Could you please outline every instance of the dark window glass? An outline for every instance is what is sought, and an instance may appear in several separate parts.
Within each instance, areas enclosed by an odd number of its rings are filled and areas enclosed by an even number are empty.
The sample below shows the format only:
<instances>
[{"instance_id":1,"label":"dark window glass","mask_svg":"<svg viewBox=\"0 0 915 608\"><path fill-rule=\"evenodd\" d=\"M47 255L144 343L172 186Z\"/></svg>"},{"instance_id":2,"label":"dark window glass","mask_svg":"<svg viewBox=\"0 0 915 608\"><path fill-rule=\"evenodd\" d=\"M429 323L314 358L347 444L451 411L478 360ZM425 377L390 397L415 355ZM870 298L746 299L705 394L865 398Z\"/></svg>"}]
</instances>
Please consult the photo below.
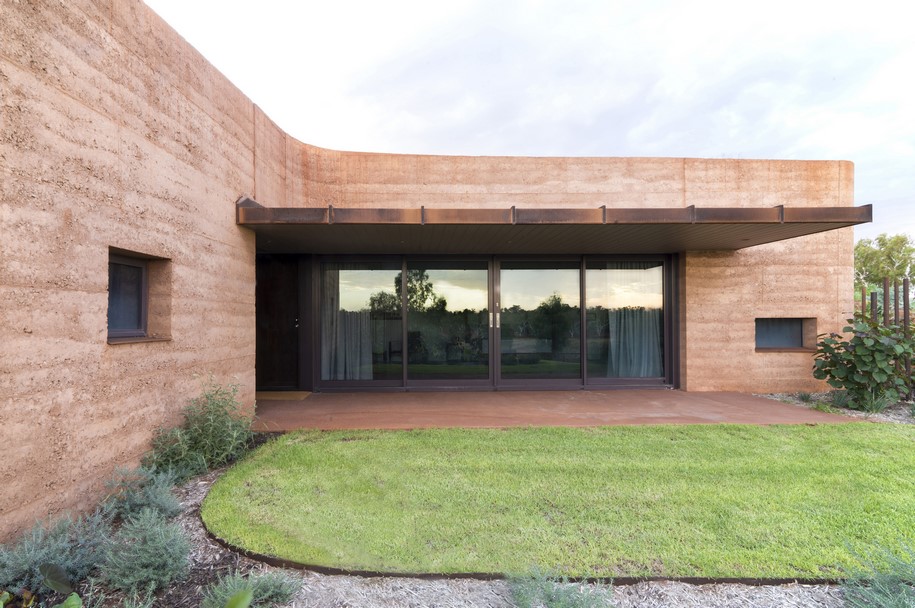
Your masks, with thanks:
<instances>
[{"instance_id":1,"label":"dark window glass","mask_svg":"<svg viewBox=\"0 0 915 608\"><path fill-rule=\"evenodd\" d=\"M402 285L400 264L385 262L328 262L323 263L321 290L321 379L350 381L359 380L380 380L391 381L402 380L403 367Z\"/></svg>"},{"instance_id":2,"label":"dark window glass","mask_svg":"<svg viewBox=\"0 0 915 608\"><path fill-rule=\"evenodd\" d=\"M117 337L146 336L145 304L145 276L146 270L145 261L119 260L109 262L109 292L108 315L108 336Z\"/></svg>"},{"instance_id":3,"label":"dark window glass","mask_svg":"<svg viewBox=\"0 0 915 608\"><path fill-rule=\"evenodd\" d=\"M499 329L500 334L501 378L505 380L581 378L580 264L576 262L550 261L507 261L501 263L500 280L501 295Z\"/></svg>"},{"instance_id":4,"label":"dark window glass","mask_svg":"<svg viewBox=\"0 0 915 608\"><path fill-rule=\"evenodd\" d=\"M408 318L407 338L408 358L408 377L412 380L449 380L470 379L485 380L489 378L489 291L488 263L467 261L463 262L409 262L407 273L407 296Z\"/></svg>"},{"instance_id":5,"label":"dark window glass","mask_svg":"<svg viewBox=\"0 0 915 608\"><path fill-rule=\"evenodd\" d=\"M663 264L659 261L588 261L586 274L587 330L587 356L589 378L659 378L664 376Z\"/></svg>"},{"instance_id":6,"label":"dark window glass","mask_svg":"<svg viewBox=\"0 0 915 608\"><path fill-rule=\"evenodd\" d=\"M756 348L803 348L803 318L756 318Z\"/></svg>"}]
</instances>

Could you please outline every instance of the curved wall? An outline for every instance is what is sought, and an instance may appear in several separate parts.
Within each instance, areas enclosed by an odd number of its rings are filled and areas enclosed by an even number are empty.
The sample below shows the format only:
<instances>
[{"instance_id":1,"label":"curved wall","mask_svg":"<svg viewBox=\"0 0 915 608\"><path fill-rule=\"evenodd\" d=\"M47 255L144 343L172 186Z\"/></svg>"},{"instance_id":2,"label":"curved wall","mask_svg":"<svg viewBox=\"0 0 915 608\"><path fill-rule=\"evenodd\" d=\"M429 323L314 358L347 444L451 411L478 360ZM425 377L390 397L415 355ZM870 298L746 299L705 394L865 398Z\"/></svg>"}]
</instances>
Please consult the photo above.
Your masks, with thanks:
<instances>
[{"instance_id":1,"label":"curved wall","mask_svg":"<svg viewBox=\"0 0 915 608\"><path fill-rule=\"evenodd\" d=\"M177 422L188 399L199 393L203 378L240 385L240 399L250 407L254 399L254 236L234 223L234 200L254 188L255 107L143 3L119 0L100 2L4 2L0 22L0 255L0 474L5 489L0 498L0 535L6 537L48 515L95 504L115 466L135 464L148 448L153 429ZM121 344L107 343L108 259L110 247L169 259L154 298L166 340Z\"/></svg>"}]
</instances>

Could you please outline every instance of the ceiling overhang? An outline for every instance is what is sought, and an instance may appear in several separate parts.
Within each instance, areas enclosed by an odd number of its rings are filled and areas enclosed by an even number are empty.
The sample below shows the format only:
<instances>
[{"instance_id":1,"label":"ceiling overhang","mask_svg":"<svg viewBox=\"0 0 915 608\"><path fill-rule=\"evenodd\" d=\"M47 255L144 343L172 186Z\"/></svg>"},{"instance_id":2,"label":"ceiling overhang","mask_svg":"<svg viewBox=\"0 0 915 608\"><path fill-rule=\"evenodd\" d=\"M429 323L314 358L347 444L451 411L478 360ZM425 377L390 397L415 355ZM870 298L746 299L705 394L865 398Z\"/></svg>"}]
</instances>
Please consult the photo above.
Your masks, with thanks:
<instances>
[{"instance_id":1,"label":"ceiling overhang","mask_svg":"<svg viewBox=\"0 0 915 608\"><path fill-rule=\"evenodd\" d=\"M872 218L872 206L844 207L777 207L593 208L589 209L471 208L337 208L333 207L287 208L264 207L249 198L241 198L236 205L238 224L256 231L258 252L336 254L551 254L668 253L703 250L736 250L870 222Z\"/></svg>"}]
</instances>

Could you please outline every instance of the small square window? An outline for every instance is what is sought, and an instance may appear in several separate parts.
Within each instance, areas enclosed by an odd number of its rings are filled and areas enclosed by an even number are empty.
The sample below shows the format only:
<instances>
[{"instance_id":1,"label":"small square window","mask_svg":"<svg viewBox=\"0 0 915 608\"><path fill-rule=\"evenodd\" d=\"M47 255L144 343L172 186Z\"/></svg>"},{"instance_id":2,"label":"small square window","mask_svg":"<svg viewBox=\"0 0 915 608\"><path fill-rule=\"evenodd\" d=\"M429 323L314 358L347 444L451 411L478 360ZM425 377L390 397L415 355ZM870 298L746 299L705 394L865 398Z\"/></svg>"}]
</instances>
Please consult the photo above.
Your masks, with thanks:
<instances>
[{"instance_id":1,"label":"small square window","mask_svg":"<svg viewBox=\"0 0 915 608\"><path fill-rule=\"evenodd\" d=\"M108 338L147 337L148 285L148 260L118 255L110 255L109 261Z\"/></svg>"},{"instance_id":2,"label":"small square window","mask_svg":"<svg viewBox=\"0 0 915 608\"><path fill-rule=\"evenodd\" d=\"M108 344L170 340L171 330L171 263L169 259L110 247L108 261Z\"/></svg>"},{"instance_id":3,"label":"small square window","mask_svg":"<svg viewBox=\"0 0 915 608\"><path fill-rule=\"evenodd\" d=\"M813 348L816 334L816 318L756 318L755 322L756 328L756 348L763 350L788 350Z\"/></svg>"}]
</instances>

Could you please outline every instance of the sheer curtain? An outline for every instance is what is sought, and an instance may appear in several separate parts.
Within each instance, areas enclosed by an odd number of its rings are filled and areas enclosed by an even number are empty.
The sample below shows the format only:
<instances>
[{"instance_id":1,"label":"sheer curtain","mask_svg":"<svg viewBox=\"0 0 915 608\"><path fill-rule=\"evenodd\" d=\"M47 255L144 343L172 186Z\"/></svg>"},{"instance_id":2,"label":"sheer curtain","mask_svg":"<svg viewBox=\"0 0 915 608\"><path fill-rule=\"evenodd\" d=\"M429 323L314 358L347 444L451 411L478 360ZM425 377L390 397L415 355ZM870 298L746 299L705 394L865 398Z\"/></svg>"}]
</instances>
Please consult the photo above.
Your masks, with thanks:
<instances>
[{"instance_id":1,"label":"sheer curtain","mask_svg":"<svg viewBox=\"0 0 915 608\"><path fill-rule=\"evenodd\" d=\"M618 378L654 378L663 376L663 318L662 313L663 291L663 267L657 262L645 261L621 262L608 263L605 271L607 292L609 296L607 377Z\"/></svg>"},{"instance_id":2,"label":"sheer curtain","mask_svg":"<svg viewBox=\"0 0 915 608\"><path fill-rule=\"evenodd\" d=\"M610 332L607 377L663 377L662 321L661 310L657 308L631 307L608 310Z\"/></svg>"},{"instance_id":3,"label":"sheer curtain","mask_svg":"<svg viewBox=\"0 0 915 608\"><path fill-rule=\"evenodd\" d=\"M357 311L342 310L340 303L340 271L361 269L357 264L335 263L326 263L323 267L321 307L321 380L371 380L373 376L372 347L372 328L371 313L368 308Z\"/></svg>"}]
</instances>

